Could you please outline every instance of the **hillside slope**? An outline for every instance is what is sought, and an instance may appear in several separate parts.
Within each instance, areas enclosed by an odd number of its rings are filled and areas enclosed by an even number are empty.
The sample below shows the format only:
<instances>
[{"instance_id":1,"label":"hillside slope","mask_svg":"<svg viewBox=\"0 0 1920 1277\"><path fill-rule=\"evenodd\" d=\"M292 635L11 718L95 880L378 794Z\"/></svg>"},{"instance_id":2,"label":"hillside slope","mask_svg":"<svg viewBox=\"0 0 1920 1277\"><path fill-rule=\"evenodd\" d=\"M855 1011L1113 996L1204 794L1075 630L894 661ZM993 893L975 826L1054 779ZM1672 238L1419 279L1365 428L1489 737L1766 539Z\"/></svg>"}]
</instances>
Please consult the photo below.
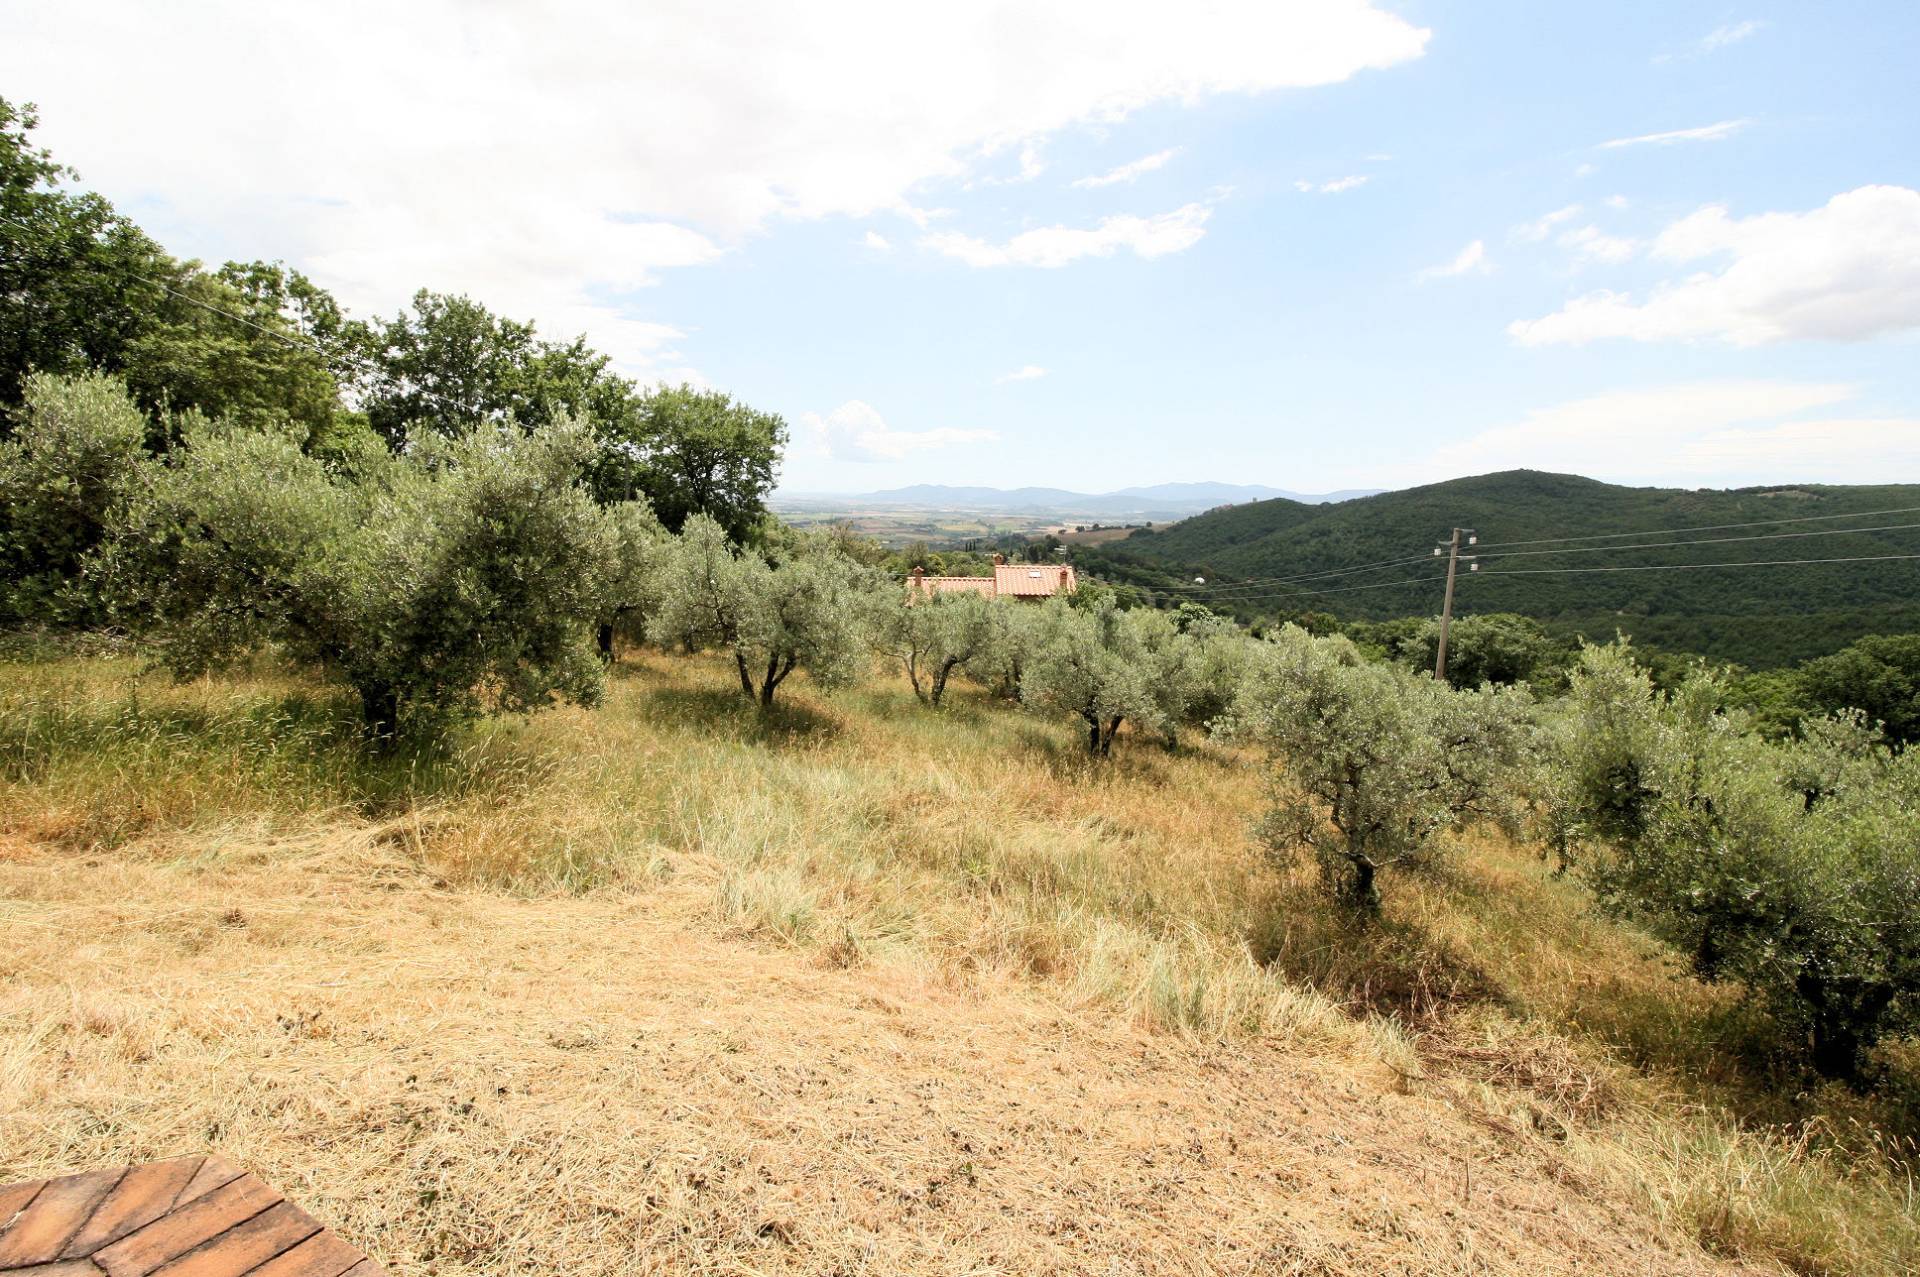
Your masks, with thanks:
<instances>
[{"instance_id":1,"label":"hillside slope","mask_svg":"<svg viewBox=\"0 0 1920 1277\"><path fill-rule=\"evenodd\" d=\"M1515 611L1600 639L1620 628L1649 641L1764 666L1833 650L1863 633L1920 629L1920 560L1672 571L1570 572L1564 569L1920 554L1920 528L1839 533L1844 529L1920 523L1920 484L1696 490L1621 487L1570 475L1511 470L1321 506L1271 500L1208 513L1164 529L1145 531L1079 556L1085 567L1123 581L1174 590L1246 616L1312 610L1369 619L1435 613L1440 600L1439 567L1427 557L1453 526L1472 527L1480 536L1481 571L1463 580L1456 605L1461 613ZM1297 578L1391 561L1392 566L1310 581ZM1633 544L1671 540L1696 542L1682 547L1631 550ZM1761 526L1687 533L1682 530L1763 522ZM1208 579L1204 590L1185 589L1196 575ZM1575 536L1592 540L1515 544Z\"/></svg>"},{"instance_id":2,"label":"hillside slope","mask_svg":"<svg viewBox=\"0 0 1920 1277\"><path fill-rule=\"evenodd\" d=\"M1354 932L1303 866L1277 867L1251 839L1265 781L1250 755L1195 739L1172 751L1128 734L1113 760L1089 764L1070 725L1019 712L968 686L928 713L897 678L827 701L799 677L779 714L756 714L724 660L644 654L617 667L606 706L477 724L443 752L369 755L338 690L267 667L177 686L145 679L135 655L0 662L0 758L33 763L0 769L0 1180L215 1147L255 1168L404 1274L608 1273L1672 1274L1747 1271L1906 1273L1920 1249L1903 1171L1822 1133L1867 1128L1906 1148L1901 1110L1766 1071L1779 1045L1734 990L1688 980L1659 946L1606 920L1529 848L1477 838L1443 874L1395 881L1381 932Z\"/></svg>"}]
</instances>

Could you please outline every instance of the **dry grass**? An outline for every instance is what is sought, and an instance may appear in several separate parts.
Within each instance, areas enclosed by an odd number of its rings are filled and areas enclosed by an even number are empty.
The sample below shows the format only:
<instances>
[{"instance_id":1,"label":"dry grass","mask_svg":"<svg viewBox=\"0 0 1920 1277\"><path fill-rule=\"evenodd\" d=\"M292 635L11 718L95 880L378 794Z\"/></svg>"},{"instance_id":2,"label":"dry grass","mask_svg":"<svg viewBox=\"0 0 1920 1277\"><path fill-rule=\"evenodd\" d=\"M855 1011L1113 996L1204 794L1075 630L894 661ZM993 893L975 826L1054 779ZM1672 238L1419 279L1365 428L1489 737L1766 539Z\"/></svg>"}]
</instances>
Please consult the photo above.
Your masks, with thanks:
<instances>
[{"instance_id":1,"label":"dry grass","mask_svg":"<svg viewBox=\"0 0 1920 1277\"><path fill-rule=\"evenodd\" d=\"M933 715L890 686L761 718L731 697L721 668L674 658L629 660L605 708L486 725L443 753L369 760L325 692L272 671L191 687L134 681L132 661L112 658L0 664L0 1179L212 1145L258 1166L407 1272L1680 1272L1713 1266L1701 1249L1818 1272L1907 1272L1920 1252L1912 1202L1888 1157L1823 1134L1809 1112L1885 1130L1888 1116L1827 1097L1763 1114L1752 1060L1703 1048L1697 1013L1722 995L1678 983L1653 951L1586 913L1577 892L1510 847L1479 845L1445 879L1401 884L1385 934L1356 935L1333 922L1306 885L1261 864L1244 836L1260 787L1247 761L1202 745L1174 755L1143 745L1100 767L1080 758L1072 733L969 696Z\"/></svg>"}]
</instances>

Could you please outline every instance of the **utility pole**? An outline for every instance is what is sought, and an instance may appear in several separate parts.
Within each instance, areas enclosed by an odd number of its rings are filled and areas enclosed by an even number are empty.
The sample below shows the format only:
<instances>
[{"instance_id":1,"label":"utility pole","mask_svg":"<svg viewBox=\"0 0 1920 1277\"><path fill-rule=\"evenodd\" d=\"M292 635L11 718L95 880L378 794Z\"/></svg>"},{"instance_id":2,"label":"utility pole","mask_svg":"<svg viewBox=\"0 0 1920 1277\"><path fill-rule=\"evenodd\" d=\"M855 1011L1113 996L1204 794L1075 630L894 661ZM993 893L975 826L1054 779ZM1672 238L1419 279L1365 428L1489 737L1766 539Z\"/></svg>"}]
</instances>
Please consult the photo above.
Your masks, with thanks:
<instances>
[{"instance_id":1,"label":"utility pole","mask_svg":"<svg viewBox=\"0 0 1920 1277\"><path fill-rule=\"evenodd\" d=\"M1447 543L1434 549L1435 557L1445 549L1448 555L1448 561L1443 609L1440 624L1434 678L1444 682L1446 678L1446 663L1457 568L1464 537L1466 545L1471 546L1478 540L1471 529L1454 527ZM1477 571L1477 562L1473 562L1473 556L1469 556L1469 571Z\"/></svg>"}]
</instances>

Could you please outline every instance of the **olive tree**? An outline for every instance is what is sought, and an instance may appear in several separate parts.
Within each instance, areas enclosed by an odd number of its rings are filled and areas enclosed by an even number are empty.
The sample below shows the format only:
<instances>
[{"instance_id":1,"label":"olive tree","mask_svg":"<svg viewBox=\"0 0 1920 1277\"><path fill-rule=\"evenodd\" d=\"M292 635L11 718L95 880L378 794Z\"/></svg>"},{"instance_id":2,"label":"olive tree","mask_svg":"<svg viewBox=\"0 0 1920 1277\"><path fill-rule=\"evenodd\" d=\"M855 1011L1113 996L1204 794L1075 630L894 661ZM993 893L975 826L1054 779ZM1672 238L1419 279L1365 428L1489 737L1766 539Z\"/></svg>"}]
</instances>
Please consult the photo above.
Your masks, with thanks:
<instances>
[{"instance_id":1,"label":"olive tree","mask_svg":"<svg viewBox=\"0 0 1920 1277\"><path fill-rule=\"evenodd\" d=\"M1398 667L1368 663L1346 638L1316 638L1291 625L1259 648L1233 711L1235 733L1268 746L1273 756L1272 807L1259 828L1276 857L1311 851L1336 898L1369 914L1379 910L1378 875L1387 868L1418 865L1434 853L1442 836L1478 819L1511 820L1510 784L1529 735L1531 702L1510 688L1463 692Z\"/></svg>"},{"instance_id":2,"label":"olive tree","mask_svg":"<svg viewBox=\"0 0 1920 1277\"><path fill-rule=\"evenodd\" d=\"M102 619L100 601L81 578L81 569L125 507L145 459L146 419L118 380L98 373L65 378L36 372L25 379L19 425L12 437L0 441L0 618L41 623L93 623Z\"/></svg>"},{"instance_id":3,"label":"olive tree","mask_svg":"<svg viewBox=\"0 0 1920 1277\"><path fill-rule=\"evenodd\" d=\"M888 590L878 594L871 633L876 647L885 655L900 662L917 697L925 704L940 706L951 675L992 652L1006 630L1007 615L1015 605L970 592L925 595Z\"/></svg>"},{"instance_id":4,"label":"olive tree","mask_svg":"<svg viewBox=\"0 0 1920 1277\"><path fill-rule=\"evenodd\" d=\"M431 437L349 479L304 453L294 431L236 429L193 417L182 422L180 446L147 468L122 525L94 566L122 617L155 637L166 665L186 676L241 658L271 642L339 677L359 694L367 730L378 739L419 732L488 710L528 712L560 700L593 704L603 688L590 637L617 566L618 530L576 480L593 444L588 430L568 419L530 432L486 425L450 438Z\"/></svg>"},{"instance_id":5,"label":"olive tree","mask_svg":"<svg viewBox=\"0 0 1920 1277\"><path fill-rule=\"evenodd\" d=\"M595 634L601 658L610 663L617 658L616 638L637 641L645 638L648 622L661 603L658 578L660 558L667 536L646 500L637 498L605 507L614 527L617 540L614 571L609 578Z\"/></svg>"},{"instance_id":6,"label":"olive tree","mask_svg":"<svg viewBox=\"0 0 1920 1277\"><path fill-rule=\"evenodd\" d=\"M1720 687L1712 675L1697 673L1671 693L1659 692L1621 646L1584 652L1570 692L1570 726L1557 737L1569 780L1559 797L1569 811L1564 823L1582 836L1581 867L1605 906L1677 946L1703 980L1738 979L1766 1001L1779 1021L1804 1035L1809 1062L1824 1076L1857 1081L1872 1045L1887 1035L1920 1026L1920 922L1911 905L1920 889L1920 772L1911 749L1895 757L1855 715L1812 725L1798 742L1771 744L1719 709Z\"/></svg>"},{"instance_id":7,"label":"olive tree","mask_svg":"<svg viewBox=\"0 0 1920 1277\"><path fill-rule=\"evenodd\" d=\"M805 668L815 683L828 688L849 685L863 673L870 658L863 626L863 597L877 584L870 570L845 558L823 542L803 538L796 547L780 549L777 564L756 551L737 552L719 523L702 513L689 516L680 535L662 545L658 571L659 609L648 628L656 643L725 648L733 657L743 693L766 709L774 704L777 690L795 670Z\"/></svg>"},{"instance_id":8,"label":"olive tree","mask_svg":"<svg viewBox=\"0 0 1920 1277\"><path fill-rule=\"evenodd\" d=\"M1022 702L1050 707L1078 717L1087 725L1089 753L1107 757L1119 727L1130 719L1147 728L1162 727L1166 721L1152 685L1139 629L1109 594L1085 608L1072 606L1058 597L1048 600L1038 619L1020 681Z\"/></svg>"}]
</instances>

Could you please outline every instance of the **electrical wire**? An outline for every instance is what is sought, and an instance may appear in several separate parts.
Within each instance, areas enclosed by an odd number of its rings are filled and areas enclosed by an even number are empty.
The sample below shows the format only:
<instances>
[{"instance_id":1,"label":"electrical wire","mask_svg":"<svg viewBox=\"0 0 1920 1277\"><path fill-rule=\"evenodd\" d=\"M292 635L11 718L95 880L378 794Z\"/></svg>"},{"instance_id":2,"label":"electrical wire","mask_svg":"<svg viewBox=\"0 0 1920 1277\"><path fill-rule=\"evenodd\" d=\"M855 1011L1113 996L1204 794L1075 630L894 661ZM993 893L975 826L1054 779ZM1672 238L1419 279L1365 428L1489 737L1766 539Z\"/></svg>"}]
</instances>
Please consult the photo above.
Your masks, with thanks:
<instances>
[{"instance_id":1,"label":"electrical wire","mask_svg":"<svg viewBox=\"0 0 1920 1277\"><path fill-rule=\"evenodd\" d=\"M1512 575L1574 574L1718 569L1772 566L1920 560L1920 553L1886 555L1799 559L1740 561L1700 564L1623 565L1577 568L1515 569L1476 572L1471 575L1476 579Z\"/></svg>"},{"instance_id":2,"label":"electrical wire","mask_svg":"<svg viewBox=\"0 0 1920 1277\"><path fill-rule=\"evenodd\" d=\"M1656 535L1681 535L1696 532L1734 530L1752 527L1900 514L1920 513L1920 506L1914 506L1836 514L1777 518L1750 522L1677 528L1652 529L1643 531L1540 538L1493 543L1480 543L1473 547L1476 551L1514 546L1597 540Z\"/></svg>"},{"instance_id":3,"label":"electrical wire","mask_svg":"<svg viewBox=\"0 0 1920 1277\"><path fill-rule=\"evenodd\" d=\"M1628 552L1648 549L1681 547L1686 546L1871 533L1920 528L1920 522L1857 528L1841 528L1732 537L1700 538L1689 540L1619 545L1570 547L1544 550L1514 551L1480 557L1490 562L1510 558L1586 553Z\"/></svg>"}]
</instances>

